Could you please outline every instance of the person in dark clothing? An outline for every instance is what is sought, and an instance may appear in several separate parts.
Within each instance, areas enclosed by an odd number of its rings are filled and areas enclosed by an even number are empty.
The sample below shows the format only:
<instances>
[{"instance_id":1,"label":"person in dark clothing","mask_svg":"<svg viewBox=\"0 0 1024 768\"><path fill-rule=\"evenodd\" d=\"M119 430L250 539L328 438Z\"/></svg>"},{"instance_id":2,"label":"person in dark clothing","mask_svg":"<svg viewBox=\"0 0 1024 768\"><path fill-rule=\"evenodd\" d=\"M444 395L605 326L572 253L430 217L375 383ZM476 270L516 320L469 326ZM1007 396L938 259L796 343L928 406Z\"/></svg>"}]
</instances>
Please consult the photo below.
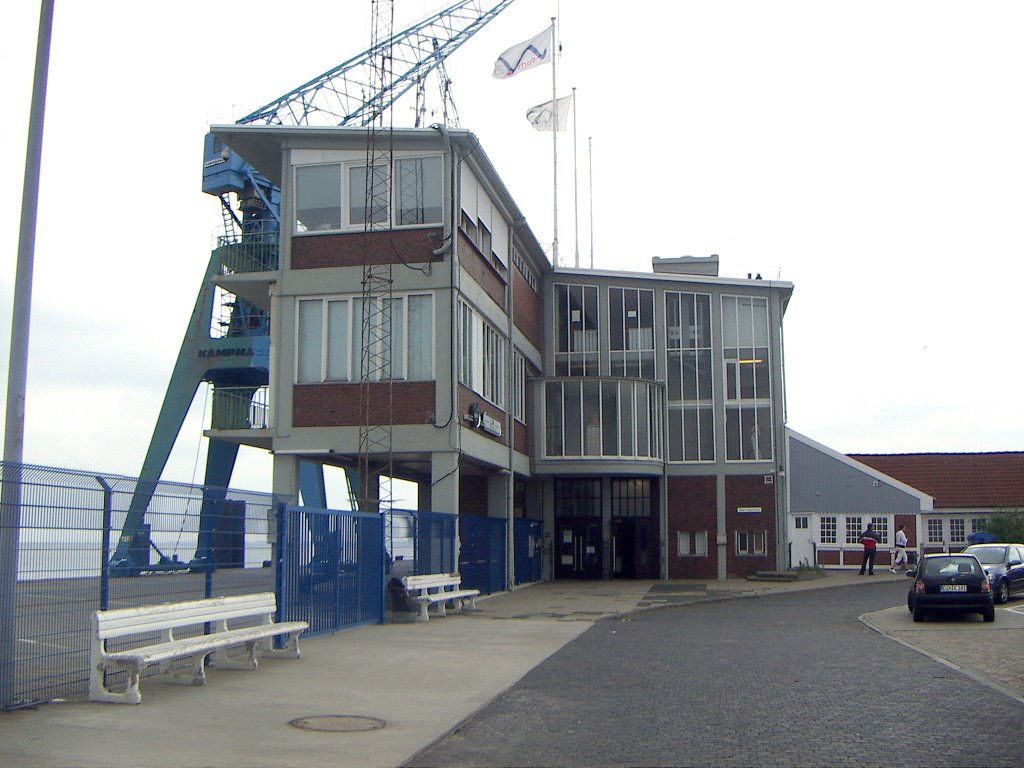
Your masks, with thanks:
<instances>
[{"instance_id":1,"label":"person in dark clothing","mask_svg":"<svg viewBox=\"0 0 1024 768\"><path fill-rule=\"evenodd\" d=\"M878 536L873 528L873 524L869 523L866 529L860 535L858 540L862 543L864 549L863 554L863 559L859 574L864 575L866 567L869 575L874 576L873 569L878 540Z\"/></svg>"}]
</instances>

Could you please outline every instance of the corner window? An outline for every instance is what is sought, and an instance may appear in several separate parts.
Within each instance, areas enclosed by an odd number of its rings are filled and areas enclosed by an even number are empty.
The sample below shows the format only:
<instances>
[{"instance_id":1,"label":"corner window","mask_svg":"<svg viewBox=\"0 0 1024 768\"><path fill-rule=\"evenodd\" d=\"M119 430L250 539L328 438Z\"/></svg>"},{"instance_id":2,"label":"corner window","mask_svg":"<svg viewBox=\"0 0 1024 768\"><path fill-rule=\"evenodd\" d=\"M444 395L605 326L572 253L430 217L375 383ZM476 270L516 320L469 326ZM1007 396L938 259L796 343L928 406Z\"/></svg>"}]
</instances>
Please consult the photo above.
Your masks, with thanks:
<instances>
[{"instance_id":1,"label":"corner window","mask_svg":"<svg viewBox=\"0 0 1024 768\"><path fill-rule=\"evenodd\" d=\"M393 165L356 163L349 164L335 163L294 167L295 224L297 232L341 231L366 227L409 226L441 223L443 219L442 157L438 156L395 158Z\"/></svg>"}]
</instances>

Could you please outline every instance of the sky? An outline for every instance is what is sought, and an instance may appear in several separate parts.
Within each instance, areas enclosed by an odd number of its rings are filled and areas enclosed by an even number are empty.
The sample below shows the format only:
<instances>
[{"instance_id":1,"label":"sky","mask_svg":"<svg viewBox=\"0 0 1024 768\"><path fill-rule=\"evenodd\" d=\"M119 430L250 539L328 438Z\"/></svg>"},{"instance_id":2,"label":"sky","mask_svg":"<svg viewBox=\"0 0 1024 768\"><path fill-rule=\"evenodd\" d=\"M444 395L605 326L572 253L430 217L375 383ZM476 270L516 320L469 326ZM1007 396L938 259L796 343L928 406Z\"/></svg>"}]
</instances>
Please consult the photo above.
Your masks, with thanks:
<instances>
[{"instance_id":1,"label":"sky","mask_svg":"<svg viewBox=\"0 0 1024 768\"><path fill-rule=\"evenodd\" d=\"M720 255L722 276L757 274L795 284L784 327L788 426L842 453L1024 451L1024 412L1012 405L1023 380L1021 288L1024 283L1024 108L1019 81L1024 68L1024 3L897 0L701 0L596 6L591 0L517 0L447 60L462 127L475 133L542 244L553 240L552 139L526 122L525 111L553 95L550 65L499 82L490 75L497 55L559 20L558 96L576 91L575 123L558 136L560 261L605 269L650 272L652 257ZM206 264L221 224L218 200L201 192L202 141L210 125L230 123L370 46L371 0L251 0L242 5L193 1L156 5L123 0L55 1L36 243L24 457L26 462L132 475L139 472ZM9 113L0 126L6 164L0 187L0 352L6 368L39 3L7 3L0 28L0 67ZM163 477L186 482L203 478L205 397L193 406ZM232 485L267 488L271 461L264 452L242 451ZM395 31L440 8L440 1L395 0ZM396 127L413 124L409 112L394 117Z\"/></svg>"}]
</instances>

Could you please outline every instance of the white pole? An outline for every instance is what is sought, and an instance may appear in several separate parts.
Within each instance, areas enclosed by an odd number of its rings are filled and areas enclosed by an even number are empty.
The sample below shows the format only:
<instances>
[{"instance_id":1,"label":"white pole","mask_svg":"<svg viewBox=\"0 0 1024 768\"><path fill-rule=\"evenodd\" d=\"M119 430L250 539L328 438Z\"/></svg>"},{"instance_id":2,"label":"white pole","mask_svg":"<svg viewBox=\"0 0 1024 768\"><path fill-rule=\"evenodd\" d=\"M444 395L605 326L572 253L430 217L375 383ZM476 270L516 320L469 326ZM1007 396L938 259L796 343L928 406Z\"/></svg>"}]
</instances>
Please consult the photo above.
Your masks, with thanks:
<instances>
[{"instance_id":1,"label":"white pole","mask_svg":"<svg viewBox=\"0 0 1024 768\"><path fill-rule=\"evenodd\" d=\"M45 107L54 0L42 0L41 5L23 187L21 221L15 280L5 422L3 477L0 507L0 708L9 708L14 704L16 633L16 594L21 514L21 466L23 458L26 388L34 253Z\"/></svg>"},{"instance_id":2,"label":"white pole","mask_svg":"<svg viewBox=\"0 0 1024 768\"><path fill-rule=\"evenodd\" d=\"M578 177L577 130L576 109L576 88L572 87L572 94L573 118L573 138L574 160L574 226L575 248L575 266L578 270L580 266L579 249L579 244L578 240L579 236Z\"/></svg>"},{"instance_id":3,"label":"white pole","mask_svg":"<svg viewBox=\"0 0 1024 768\"><path fill-rule=\"evenodd\" d=\"M558 229L557 158L557 131L559 116L558 112L556 72L557 54L556 40L557 40L555 17L551 17L551 27L552 39L551 43L552 63L552 100L554 123L552 127L553 145L553 214L554 218L553 229L552 260L555 267L559 266L558 244L559 246Z\"/></svg>"}]
</instances>

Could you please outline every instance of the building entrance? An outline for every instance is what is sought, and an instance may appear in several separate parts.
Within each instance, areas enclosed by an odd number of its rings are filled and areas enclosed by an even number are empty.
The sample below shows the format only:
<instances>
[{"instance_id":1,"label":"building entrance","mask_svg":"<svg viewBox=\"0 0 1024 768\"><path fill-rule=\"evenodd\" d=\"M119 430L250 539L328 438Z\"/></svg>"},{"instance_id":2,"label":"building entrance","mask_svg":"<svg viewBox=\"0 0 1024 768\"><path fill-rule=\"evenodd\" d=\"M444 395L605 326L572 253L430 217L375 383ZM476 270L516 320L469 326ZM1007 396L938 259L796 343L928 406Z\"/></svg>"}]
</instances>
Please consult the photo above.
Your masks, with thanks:
<instances>
[{"instance_id":1,"label":"building entrance","mask_svg":"<svg viewBox=\"0 0 1024 768\"><path fill-rule=\"evenodd\" d=\"M555 532L557 546L555 554L555 577L562 579L602 579L602 551L601 520L597 518L583 519L556 519Z\"/></svg>"},{"instance_id":2,"label":"building entrance","mask_svg":"<svg viewBox=\"0 0 1024 768\"><path fill-rule=\"evenodd\" d=\"M653 527L651 518L617 518L612 521L611 545L612 549L612 577L631 579L656 579Z\"/></svg>"}]
</instances>

